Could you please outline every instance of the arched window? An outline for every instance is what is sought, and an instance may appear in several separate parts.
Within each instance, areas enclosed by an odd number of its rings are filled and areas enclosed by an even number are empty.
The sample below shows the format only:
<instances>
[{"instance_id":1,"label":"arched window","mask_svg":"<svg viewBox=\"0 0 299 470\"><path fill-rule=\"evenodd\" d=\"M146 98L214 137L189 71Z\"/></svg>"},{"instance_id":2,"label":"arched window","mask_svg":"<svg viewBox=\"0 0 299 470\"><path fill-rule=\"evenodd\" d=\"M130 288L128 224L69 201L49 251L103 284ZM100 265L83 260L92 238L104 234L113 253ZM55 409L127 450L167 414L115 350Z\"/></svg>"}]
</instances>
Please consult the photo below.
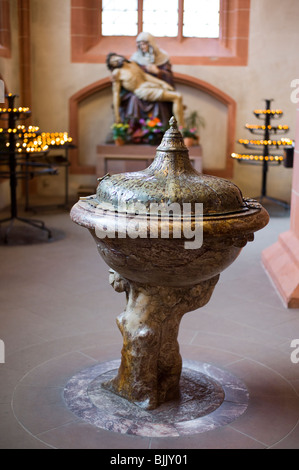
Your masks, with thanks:
<instances>
[{"instance_id":1,"label":"arched window","mask_svg":"<svg viewBox=\"0 0 299 470\"><path fill-rule=\"evenodd\" d=\"M250 6L250 0L101 0L71 0L71 10L72 62L104 63L108 53L114 51L127 57L136 49L136 37L140 31L147 31L155 36L159 45L169 53L173 64L200 65L247 65Z\"/></svg>"}]
</instances>

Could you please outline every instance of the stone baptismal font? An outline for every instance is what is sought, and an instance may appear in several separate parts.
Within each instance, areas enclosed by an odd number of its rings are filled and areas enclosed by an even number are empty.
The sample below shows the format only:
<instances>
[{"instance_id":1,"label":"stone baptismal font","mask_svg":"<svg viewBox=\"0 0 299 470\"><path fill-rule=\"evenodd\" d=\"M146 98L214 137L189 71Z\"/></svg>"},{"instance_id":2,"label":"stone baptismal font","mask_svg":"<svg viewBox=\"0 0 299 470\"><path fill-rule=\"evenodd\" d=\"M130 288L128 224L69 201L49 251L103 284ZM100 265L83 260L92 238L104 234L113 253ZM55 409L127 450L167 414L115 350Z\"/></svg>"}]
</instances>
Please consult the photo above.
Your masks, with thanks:
<instances>
[{"instance_id":1,"label":"stone baptismal font","mask_svg":"<svg viewBox=\"0 0 299 470\"><path fill-rule=\"evenodd\" d=\"M221 272L234 262L247 242L253 240L255 232L267 225L269 217L265 209L254 200L244 199L239 188L231 182L217 177L201 174L194 170L175 119L172 118L152 164L146 169L138 172L109 175L100 178L96 194L79 200L71 210L71 220L88 229L96 243L99 253L110 269L110 283L117 292L125 292L127 301L126 308L117 318L117 324L123 337L123 346L120 365L115 376L102 383L101 387L145 410L155 410L161 405L179 397L182 368L182 359L179 351L178 336L180 322L184 314L202 307L209 301Z\"/></svg>"}]
</instances>

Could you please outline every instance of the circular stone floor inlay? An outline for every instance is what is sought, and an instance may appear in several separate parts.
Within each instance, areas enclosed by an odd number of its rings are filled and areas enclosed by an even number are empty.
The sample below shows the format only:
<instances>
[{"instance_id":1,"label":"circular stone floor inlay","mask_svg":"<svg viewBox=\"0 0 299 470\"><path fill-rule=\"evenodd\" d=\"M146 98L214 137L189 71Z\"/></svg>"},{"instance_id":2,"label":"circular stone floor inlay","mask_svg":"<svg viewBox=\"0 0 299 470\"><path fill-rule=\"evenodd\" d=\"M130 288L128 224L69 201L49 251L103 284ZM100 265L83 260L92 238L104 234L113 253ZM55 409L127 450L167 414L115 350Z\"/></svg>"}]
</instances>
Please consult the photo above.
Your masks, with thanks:
<instances>
[{"instance_id":1,"label":"circular stone floor inlay","mask_svg":"<svg viewBox=\"0 0 299 470\"><path fill-rule=\"evenodd\" d=\"M223 370L209 364L184 360L180 385L181 395L179 399L168 402L151 411L147 411L103 388L101 384L116 375L121 361L117 360L102 363L82 371L71 378L64 389L64 398L67 406L74 414L90 424L113 432L148 437L175 437L208 431L232 422L245 412L248 404L248 393L246 387L238 378Z\"/></svg>"}]
</instances>

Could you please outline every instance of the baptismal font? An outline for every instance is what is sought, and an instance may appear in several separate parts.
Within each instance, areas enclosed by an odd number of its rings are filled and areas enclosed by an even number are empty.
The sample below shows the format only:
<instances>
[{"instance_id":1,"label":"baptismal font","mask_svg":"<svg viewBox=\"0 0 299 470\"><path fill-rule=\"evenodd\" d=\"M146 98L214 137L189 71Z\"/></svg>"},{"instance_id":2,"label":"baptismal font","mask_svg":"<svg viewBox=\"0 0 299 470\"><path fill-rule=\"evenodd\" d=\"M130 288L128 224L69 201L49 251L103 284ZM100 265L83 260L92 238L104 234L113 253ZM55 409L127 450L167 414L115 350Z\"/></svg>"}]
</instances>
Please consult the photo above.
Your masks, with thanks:
<instances>
[{"instance_id":1,"label":"baptismal font","mask_svg":"<svg viewBox=\"0 0 299 470\"><path fill-rule=\"evenodd\" d=\"M201 174L194 170L175 119L172 118L152 164L146 169L138 172L109 175L100 178L96 194L80 199L72 208L71 217L74 222L88 229L95 241L99 253L110 268L110 283L117 292L125 292L127 301L126 308L117 318L117 324L123 337L123 346L120 365L116 376L103 383L102 387L146 410L152 410L180 395L180 380L182 369L182 361L177 340L180 322L184 314L202 307L209 301L220 275L238 256L245 245L254 238L254 232L260 230L268 223L269 217L265 209L254 200L244 199L240 190L234 183L217 177Z\"/></svg>"}]
</instances>

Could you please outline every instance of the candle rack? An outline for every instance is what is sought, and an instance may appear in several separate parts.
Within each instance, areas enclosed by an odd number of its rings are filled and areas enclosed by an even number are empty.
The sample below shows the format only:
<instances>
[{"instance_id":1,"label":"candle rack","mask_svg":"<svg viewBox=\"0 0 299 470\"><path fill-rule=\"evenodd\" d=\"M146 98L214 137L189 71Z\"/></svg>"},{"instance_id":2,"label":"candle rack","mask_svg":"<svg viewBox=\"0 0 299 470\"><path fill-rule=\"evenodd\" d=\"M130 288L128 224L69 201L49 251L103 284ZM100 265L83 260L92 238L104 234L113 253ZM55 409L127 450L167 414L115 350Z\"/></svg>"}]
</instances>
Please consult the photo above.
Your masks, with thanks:
<instances>
[{"instance_id":1,"label":"candle rack","mask_svg":"<svg viewBox=\"0 0 299 470\"><path fill-rule=\"evenodd\" d=\"M31 114L29 107L15 107L15 100L18 95L6 94L7 106L0 109L0 120L8 124L0 128L0 178L6 178L10 180L10 216L0 220L0 225L9 223L4 232L4 242L7 243L9 234L15 221L27 224L43 231L47 233L48 239L52 239L52 233L42 220L22 217L18 215L17 192L18 181L24 179L27 187L28 181L36 176L46 174L57 175L57 169L45 158L51 146L55 146L55 142L49 145L43 134L39 130L37 126L26 126L18 123L27 119Z\"/></svg>"},{"instance_id":2,"label":"candle rack","mask_svg":"<svg viewBox=\"0 0 299 470\"><path fill-rule=\"evenodd\" d=\"M281 205L287 209L289 208L289 204L276 198L271 197L267 195L267 179L269 166L274 165L279 165L283 162L285 157L276 150L283 150L293 146L293 141L282 137L289 131L288 125L273 125L273 121L276 121L283 116L282 110L276 109L271 109L271 100L265 100L265 109L258 109L254 110L255 117L263 121L263 125L256 125L246 124L245 128L258 138L252 139L239 139L238 143L251 152L245 154L241 153L232 153L231 157L241 163L257 165L262 165L262 179L261 192L260 196L255 198L262 202L266 199L275 203ZM275 150L275 155L273 155L273 150ZM271 138L274 134L275 138Z\"/></svg>"},{"instance_id":3,"label":"candle rack","mask_svg":"<svg viewBox=\"0 0 299 470\"><path fill-rule=\"evenodd\" d=\"M36 206L37 205L31 206L29 199L29 180L26 178L25 191L25 211L35 211L39 209L46 209L61 208L69 211L69 168L70 164L69 157L69 150L77 147L72 142L72 138L69 137L67 132L57 132L49 133L43 132L37 136L37 143L42 147L47 146L51 150L58 150L64 153L58 155L56 154L47 154L44 156L45 162L56 167L64 167L64 202L60 204Z\"/></svg>"}]
</instances>

